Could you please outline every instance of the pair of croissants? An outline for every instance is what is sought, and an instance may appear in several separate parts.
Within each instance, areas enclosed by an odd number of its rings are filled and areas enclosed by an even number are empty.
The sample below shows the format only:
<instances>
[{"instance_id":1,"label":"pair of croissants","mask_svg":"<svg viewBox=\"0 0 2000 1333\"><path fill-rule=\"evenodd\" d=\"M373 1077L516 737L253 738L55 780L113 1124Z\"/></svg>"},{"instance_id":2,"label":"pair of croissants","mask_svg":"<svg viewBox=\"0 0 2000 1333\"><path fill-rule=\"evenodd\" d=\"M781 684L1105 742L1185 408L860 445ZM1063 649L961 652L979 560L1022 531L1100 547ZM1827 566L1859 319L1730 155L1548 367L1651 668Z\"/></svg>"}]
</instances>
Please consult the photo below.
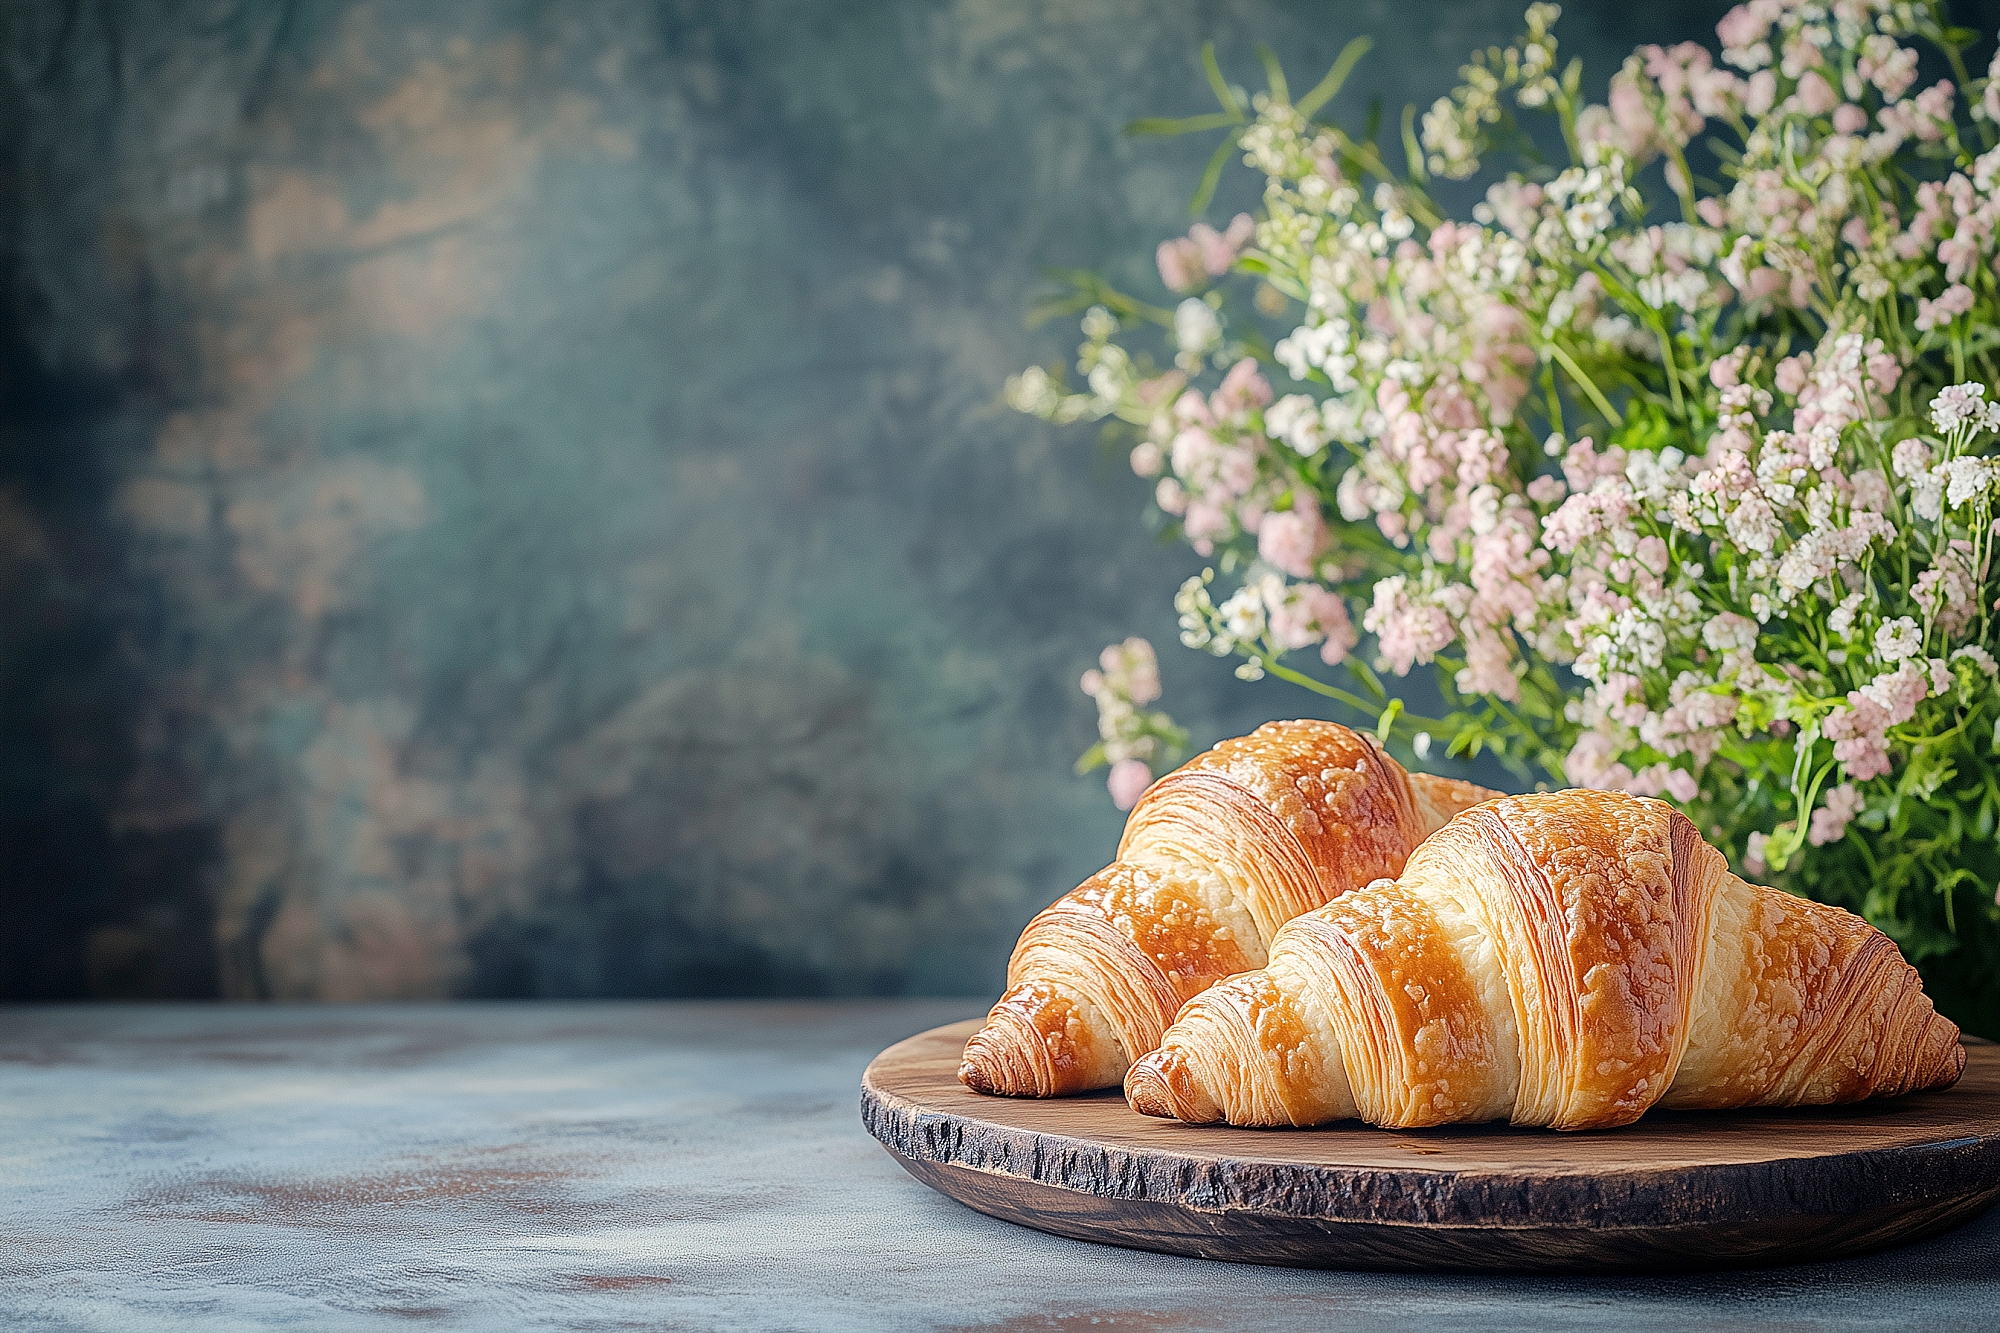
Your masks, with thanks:
<instances>
[{"instance_id":1,"label":"pair of croissants","mask_svg":"<svg viewBox=\"0 0 2000 1333\"><path fill-rule=\"evenodd\" d=\"M1134 1109L1153 1116L1245 1126L1307 1126L1350 1118L1396 1129L1493 1120L1570 1130L1628 1125L1652 1107L1712 1109L1842 1102L1951 1085L1965 1065L1957 1027L1937 1013L1894 943L1851 913L1741 881L1687 818L1660 801L1587 789L1509 798L1464 782L1407 772L1368 737L1329 722L1277 722L1215 747L1153 785L1130 815L1116 860L1031 921L1010 960L1007 990L966 1048L959 1078L977 1092L1048 1097L1119 1085Z\"/></svg>"}]
</instances>

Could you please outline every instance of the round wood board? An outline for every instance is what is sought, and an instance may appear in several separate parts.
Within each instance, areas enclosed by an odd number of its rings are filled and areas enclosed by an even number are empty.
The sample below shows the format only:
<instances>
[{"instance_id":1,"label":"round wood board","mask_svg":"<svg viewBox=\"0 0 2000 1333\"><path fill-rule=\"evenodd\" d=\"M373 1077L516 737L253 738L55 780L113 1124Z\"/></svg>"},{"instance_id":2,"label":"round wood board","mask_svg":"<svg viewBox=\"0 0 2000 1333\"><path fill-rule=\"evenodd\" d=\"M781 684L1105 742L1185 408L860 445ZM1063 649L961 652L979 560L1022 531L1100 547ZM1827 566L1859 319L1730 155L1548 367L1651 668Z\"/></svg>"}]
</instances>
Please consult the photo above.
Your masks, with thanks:
<instances>
[{"instance_id":1,"label":"round wood board","mask_svg":"<svg viewBox=\"0 0 2000 1333\"><path fill-rule=\"evenodd\" d=\"M940 1027L888 1048L869 1065L862 1082L862 1120L914 1177L978 1211L1057 1235L1207 1258L1308 1267L1541 1271L1668 1270L1834 1260L1935 1234L1967 1221L2000 1200L2000 1047L1968 1038L1966 1071L1955 1088L1902 1098L1788 1111L1653 1113L1632 1127L1572 1134L1495 1125L1388 1131L1348 1122L1316 1129L1249 1130L1179 1124L1133 1113L1117 1091L1053 1100L988 1097L968 1090L955 1077L962 1049L981 1019Z\"/></svg>"}]
</instances>

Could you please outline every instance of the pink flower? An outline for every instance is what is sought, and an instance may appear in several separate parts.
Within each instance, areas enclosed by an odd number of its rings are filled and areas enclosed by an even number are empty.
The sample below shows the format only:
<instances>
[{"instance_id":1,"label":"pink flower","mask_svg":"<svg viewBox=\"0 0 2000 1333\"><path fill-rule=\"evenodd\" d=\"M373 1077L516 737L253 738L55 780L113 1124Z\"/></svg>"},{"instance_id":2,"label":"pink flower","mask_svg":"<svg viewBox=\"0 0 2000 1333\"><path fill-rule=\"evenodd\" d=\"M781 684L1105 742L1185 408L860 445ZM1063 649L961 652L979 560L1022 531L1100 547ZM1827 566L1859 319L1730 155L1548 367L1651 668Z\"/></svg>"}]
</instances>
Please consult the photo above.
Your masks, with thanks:
<instances>
[{"instance_id":1,"label":"pink flower","mask_svg":"<svg viewBox=\"0 0 2000 1333\"><path fill-rule=\"evenodd\" d=\"M1781 360L1775 371L1775 382L1779 391L1789 396L1797 396L1806 384L1811 370L1813 357L1809 351Z\"/></svg>"},{"instance_id":2,"label":"pink flower","mask_svg":"<svg viewBox=\"0 0 2000 1333\"><path fill-rule=\"evenodd\" d=\"M1866 369L1869 380L1879 395L1885 396L1893 392L1900 380L1902 369L1896 358L1884 350L1880 340L1873 340L1867 345Z\"/></svg>"},{"instance_id":3,"label":"pink flower","mask_svg":"<svg viewBox=\"0 0 2000 1333\"><path fill-rule=\"evenodd\" d=\"M1201 552L1203 543L1208 543L1212 549L1213 539L1227 534L1229 527L1228 515L1221 507L1206 500L1193 501L1188 505L1183 522L1186 536Z\"/></svg>"},{"instance_id":4,"label":"pink flower","mask_svg":"<svg viewBox=\"0 0 2000 1333\"><path fill-rule=\"evenodd\" d=\"M1883 737L1877 736L1844 739L1834 744L1834 757L1842 763L1850 780L1864 781L1888 774L1892 768Z\"/></svg>"},{"instance_id":5,"label":"pink flower","mask_svg":"<svg viewBox=\"0 0 2000 1333\"><path fill-rule=\"evenodd\" d=\"M1272 397L1271 387L1259 371L1255 359L1247 357L1238 361L1226 374L1221 384L1211 397L1211 404L1218 414L1225 417L1239 417L1270 402Z\"/></svg>"},{"instance_id":6,"label":"pink flower","mask_svg":"<svg viewBox=\"0 0 2000 1333\"><path fill-rule=\"evenodd\" d=\"M1765 39L1771 23L1771 14L1762 6L1738 5L1726 14L1716 27L1716 32L1724 47L1734 51L1742 51Z\"/></svg>"},{"instance_id":7,"label":"pink flower","mask_svg":"<svg viewBox=\"0 0 2000 1333\"><path fill-rule=\"evenodd\" d=\"M1226 232L1219 233L1205 224L1197 223L1190 230L1189 239L1198 249L1200 260L1209 276L1219 277L1228 272L1239 251L1255 235L1255 223L1249 214L1239 213L1232 220Z\"/></svg>"},{"instance_id":8,"label":"pink flower","mask_svg":"<svg viewBox=\"0 0 2000 1333\"><path fill-rule=\"evenodd\" d=\"M1316 502L1295 499L1293 509L1266 515L1258 532L1258 549L1260 557L1285 573L1297 578L1307 578L1313 574L1315 561L1326 546L1327 532Z\"/></svg>"},{"instance_id":9,"label":"pink flower","mask_svg":"<svg viewBox=\"0 0 2000 1333\"><path fill-rule=\"evenodd\" d=\"M1504 438L1484 430L1475 429L1466 432L1458 441L1458 478L1461 486L1470 489L1484 485L1505 474L1509 463L1507 448Z\"/></svg>"},{"instance_id":10,"label":"pink flower","mask_svg":"<svg viewBox=\"0 0 2000 1333\"><path fill-rule=\"evenodd\" d=\"M1331 591L1315 586L1304 592L1303 597L1324 638L1321 647L1321 658L1328 666L1339 665L1359 640L1359 634L1352 624L1348 610L1343 599Z\"/></svg>"},{"instance_id":11,"label":"pink flower","mask_svg":"<svg viewBox=\"0 0 2000 1333\"><path fill-rule=\"evenodd\" d=\"M1922 118L1916 131L1918 139L1933 142L1941 140L1952 119L1955 96L1955 86L1948 80L1941 81L1918 94L1914 100L1916 110Z\"/></svg>"},{"instance_id":12,"label":"pink flower","mask_svg":"<svg viewBox=\"0 0 2000 1333\"><path fill-rule=\"evenodd\" d=\"M1796 93L1801 107L1810 115L1823 115L1833 110L1839 103L1839 98L1832 87L1818 70L1806 72L1799 82Z\"/></svg>"},{"instance_id":13,"label":"pink flower","mask_svg":"<svg viewBox=\"0 0 2000 1333\"><path fill-rule=\"evenodd\" d=\"M1637 543L1633 557L1646 569L1656 576L1663 576L1667 569L1669 552L1664 540L1656 536L1647 536Z\"/></svg>"},{"instance_id":14,"label":"pink flower","mask_svg":"<svg viewBox=\"0 0 2000 1333\"><path fill-rule=\"evenodd\" d=\"M1122 811L1130 811L1153 782L1150 768L1144 761L1136 759L1124 759L1111 766L1107 780L1107 786L1116 807Z\"/></svg>"},{"instance_id":15,"label":"pink flower","mask_svg":"<svg viewBox=\"0 0 2000 1333\"><path fill-rule=\"evenodd\" d=\"M1844 103L1833 111L1833 127L1842 134L1857 134L1868 125L1868 117L1866 111L1852 103Z\"/></svg>"},{"instance_id":16,"label":"pink flower","mask_svg":"<svg viewBox=\"0 0 2000 1333\"><path fill-rule=\"evenodd\" d=\"M1861 702L1873 702L1880 710L1880 723L1868 729L1879 731L1907 722L1914 716L1917 706L1929 693L1928 672L1919 660L1906 660L1893 672L1882 673L1858 691L1850 692L1849 701L1859 709ZM1830 729L1825 734L1833 735Z\"/></svg>"},{"instance_id":17,"label":"pink flower","mask_svg":"<svg viewBox=\"0 0 2000 1333\"><path fill-rule=\"evenodd\" d=\"M1571 554L1580 544L1601 533L1629 526L1634 496L1629 483L1618 477L1606 477L1596 483L1588 493L1571 495L1556 512L1543 519L1543 545L1559 554Z\"/></svg>"},{"instance_id":18,"label":"pink flower","mask_svg":"<svg viewBox=\"0 0 2000 1333\"><path fill-rule=\"evenodd\" d=\"M1616 127L1626 152L1636 158L1648 157L1656 130L1656 124L1641 92L1631 79L1622 75L1613 77L1607 100Z\"/></svg>"},{"instance_id":19,"label":"pink flower","mask_svg":"<svg viewBox=\"0 0 2000 1333\"><path fill-rule=\"evenodd\" d=\"M1900 97L1916 79L1918 59L1916 51L1898 46L1893 38L1877 33L1863 42L1863 54L1856 67L1860 76L1873 82L1888 102Z\"/></svg>"},{"instance_id":20,"label":"pink flower","mask_svg":"<svg viewBox=\"0 0 2000 1333\"><path fill-rule=\"evenodd\" d=\"M1626 469L1626 455L1622 449L1612 447L1600 452L1595 449L1593 440L1589 436L1577 441L1563 456L1562 466L1570 488L1578 493L1590 490L1594 480L1601 477L1621 477Z\"/></svg>"},{"instance_id":21,"label":"pink flower","mask_svg":"<svg viewBox=\"0 0 2000 1333\"><path fill-rule=\"evenodd\" d=\"M1663 781L1664 789L1675 801L1685 804L1695 800L1699 791L1698 783L1692 774L1682 769L1671 769L1665 776Z\"/></svg>"},{"instance_id":22,"label":"pink flower","mask_svg":"<svg viewBox=\"0 0 2000 1333\"><path fill-rule=\"evenodd\" d=\"M1834 788L1826 794L1824 806L1813 813L1807 840L1811 845L1820 846L1838 841L1844 837L1848 824L1860 811L1865 803L1859 791L1850 783L1844 783Z\"/></svg>"},{"instance_id":23,"label":"pink flower","mask_svg":"<svg viewBox=\"0 0 2000 1333\"><path fill-rule=\"evenodd\" d=\"M1453 632L1449 615L1439 606L1414 602L1408 595L1406 580L1402 575L1380 580L1375 589L1373 603L1364 616L1363 627L1376 635L1385 662L1396 675L1407 675L1414 664L1430 662L1437 652L1452 642Z\"/></svg>"},{"instance_id":24,"label":"pink flower","mask_svg":"<svg viewBox=\"0 0 2000 1333\"><path fill-rule=\"evenodd\" d=\"M1199 391L1190 388L1176 399L1173 410L1174 421L1181 426L1197 426L1206 427L1215 425L1215 417L1207 401Z\"/></svg>"},{"instance_id":25,"label":"pink flower","mask_svg":"<svg viewBox=\"0 0 2000 1333\"><path fill-rule=\"evenodd\" d=\"M1612 738L1600 732L1586 732L1578 740L1565 760L1565 774L1571 783L1578 787L1605 790L1624 790L1635 780L1632 771L1616 759L1618 748Z\"/></svg>"},{"instance_id":26,"label":"pink flower","mask_svg":"<svg viewBox=\"0 0 2000 1333\"><path fill-rule=\"evenodd\" d=\"M1745 107L1754 116L1762 116L1770 110L1776 99L1777 82L1771 70L1757 70L1746 82Z\"/></svg>"},{"instance_id":27,"label":"pink flower","mask_svg":"<svg viewBox=\"0 0 2000 1333\"><path fill-rule=\"evenodd\" d=\"M1973 308L1975 298L1970 288L1961 283L1953 283L1936 300L1919 299L1915 327L1922 331L1947 324L1957 317L1967 313Z\"/></svg>"},{"instance_id":28,"label":"pink flower","mask_svg":"<svg viewBox=\"0 0 2000 1333\"><path fill-rule=\"evenodd\" d=\"M1455 674L1455 685L1462 693L1492 695L1511 701L1519 698L1519 684L1512 670L1514 655L1504 635L1491 628L1482 627L1467 634L1465 644L1466 666Z\"/></svg>"},{"instance_id":29,"label":"pink flower","mask_svg":"<svg viewBox=\"0 0 2000 1333\"><path fill-rule=\"evenodd\" d=\"M1162 281L1169 290L1178 293L1190 290L1201 282L1203 270L1201 250L1196 241L1183 237L1161 242L1156 251L1156 261Z\"/></svg>"}]
</instances>

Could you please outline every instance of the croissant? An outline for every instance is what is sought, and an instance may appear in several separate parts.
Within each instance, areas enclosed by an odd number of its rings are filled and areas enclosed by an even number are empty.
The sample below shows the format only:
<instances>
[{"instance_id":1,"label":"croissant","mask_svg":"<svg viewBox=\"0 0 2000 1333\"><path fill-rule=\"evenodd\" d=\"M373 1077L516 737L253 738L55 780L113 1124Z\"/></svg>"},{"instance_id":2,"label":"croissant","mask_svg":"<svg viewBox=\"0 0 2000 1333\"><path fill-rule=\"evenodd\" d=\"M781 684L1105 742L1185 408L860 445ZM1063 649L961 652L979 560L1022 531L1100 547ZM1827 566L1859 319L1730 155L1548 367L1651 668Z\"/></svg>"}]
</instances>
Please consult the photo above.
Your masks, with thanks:
<instances>
[{"instance_id":1,"label":"croissant","mask_svg":"<svg viewBox=\"0 0 2000 1333\"><path fill-rule=\"evenodd\" d=\"M1580 1130L1630 1124L1653 1106L1712 1109L1842 1102L1952 1085L1966 1060L1955 1025L1938 1014L1893 942L1852 914L1739 880L1688 819L1661 802L1614 792L1571 791L1494 800L1457 816L1411 856L1399 879L1379 881L1289 923L1273 941L1267 967L1233 977L1194 999L1124 1081L1129 1104L1147 1115L1248 1126L1311 1125L1350 1117L1397 1128L1506 1119L1518 1124Z\"/></svg>"},{"instance_id":2,"label":"croissant","mask_svg":"<svg viewBox=\"0 0 2000 1333\"><path fill-rule=\"evenodd\" d=\"M1219 979L1266 963L1266 946L1286 921L1380 877L1399 873L1410 852L1458 811L1496 794L1469 783L1407 772L1368 737L1327 721L1267 723L1248 736L1225 741L1152 785L1128 819L1116 860L1030 921L1010 959L1007 990L966 1048L959 1078L978 1092L1051 1097L1119 1084L1132 1060L1154 1048L1180 1006Z\"/></svg>"}]
</instances>

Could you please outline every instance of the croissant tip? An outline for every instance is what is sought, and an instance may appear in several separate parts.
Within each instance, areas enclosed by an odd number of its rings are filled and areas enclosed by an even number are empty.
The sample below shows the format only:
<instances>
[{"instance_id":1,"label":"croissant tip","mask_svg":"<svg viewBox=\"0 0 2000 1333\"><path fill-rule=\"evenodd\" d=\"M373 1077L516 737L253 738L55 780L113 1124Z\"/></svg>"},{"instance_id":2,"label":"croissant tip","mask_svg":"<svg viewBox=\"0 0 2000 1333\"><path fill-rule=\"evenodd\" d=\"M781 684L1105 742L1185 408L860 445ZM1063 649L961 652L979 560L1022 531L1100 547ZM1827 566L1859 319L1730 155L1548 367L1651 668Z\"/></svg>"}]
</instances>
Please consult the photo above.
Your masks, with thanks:
<instances>
[{"instance_id":1,"label":"croissant tip","mask_svg":"<svg viewBox=\"0 0 2000 1333\"><path fill-rule=\"evenodd\" d=\"M1158 1051L1142 1058L1128 1070L1124 1083L1124 1092L1129 1106L1140 1114L1161 1118L1176 1118L1166 1078L1160 1067L1163 1055Z\"/></svg>"},{"instance_id":2,"label":"croissant tip","mask_svg":"<svg viewBox=\"0 0 2000 1333\"><path fill-rule=\"evenodd\" d=\"M958 1071L958 1079L963 1085L976 1092L989 1095L998 1092L989 1072L983 1065L966 1058L961 1064Z\"/></svg>"}]
</instances>

